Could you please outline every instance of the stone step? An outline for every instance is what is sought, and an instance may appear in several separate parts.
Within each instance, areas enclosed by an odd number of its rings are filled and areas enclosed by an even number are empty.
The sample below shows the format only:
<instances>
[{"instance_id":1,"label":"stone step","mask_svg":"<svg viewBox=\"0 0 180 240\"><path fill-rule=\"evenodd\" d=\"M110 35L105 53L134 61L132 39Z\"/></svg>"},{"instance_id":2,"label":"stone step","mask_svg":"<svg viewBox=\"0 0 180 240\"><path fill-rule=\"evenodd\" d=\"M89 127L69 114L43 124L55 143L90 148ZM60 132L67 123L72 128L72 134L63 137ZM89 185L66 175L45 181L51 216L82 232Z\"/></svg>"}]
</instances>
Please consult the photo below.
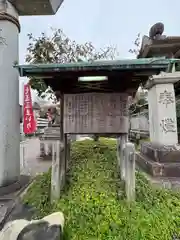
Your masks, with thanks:
<instances>
[{"instance_id":1,"label":"stone step","mask_svg":"<svg viewBox=\"0 0 180 240\"><path fill-rule=\"evenodd\" d=\"M180 177L153 177L147 173L138 168L138 167L137 165L137 169L140 170L147 179L151 184L157 187L161 187L174 190L178 190L179 192L180 188Z\"/></svg>"},{"instance_id":2,"label":"stone step","mask_svg":"<svg viewBox=\"0 0 180 240\"><path fill-rule=\"evenodd\" d=\"M174 177L176 178L180 177L180 162L172 162L164 163L156 162L151 159L145 155L139 152L137 152L136 155L136 164L139 168L143 170L148 174L154 177L166 177L170 178Z\"/></svg>"}]
</instances>

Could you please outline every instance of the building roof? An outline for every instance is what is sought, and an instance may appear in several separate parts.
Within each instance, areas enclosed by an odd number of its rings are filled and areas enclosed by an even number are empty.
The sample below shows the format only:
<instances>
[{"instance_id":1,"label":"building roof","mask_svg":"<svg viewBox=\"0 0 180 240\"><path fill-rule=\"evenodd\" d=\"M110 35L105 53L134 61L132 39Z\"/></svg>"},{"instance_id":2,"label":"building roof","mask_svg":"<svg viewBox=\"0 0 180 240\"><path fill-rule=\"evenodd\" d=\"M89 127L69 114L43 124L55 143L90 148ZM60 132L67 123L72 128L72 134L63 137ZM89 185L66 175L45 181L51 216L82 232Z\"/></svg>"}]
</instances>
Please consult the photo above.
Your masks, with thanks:
<instances>
[{"instance_id":1,"label":"building roof","mask_svg":"<svg viewBox=\"0 0 180 240\"><path fill-rule=\"evenodd\" d=\"M61 91L65 93L69 93L90 92L92 91L117 92L127 91L131 89L136 91L140 83L146 82L149 77L154 74L157 74L161 71L165 71L169 65L175 59L167 59L163 58L152 58L125 60L100 61L90 62L84 62L61 64L40 64L24 65L16 66L18 69L21 77L25 76L30 77L42 78L48 86L52 87L53 91ZM78 78L84 76L106 76L108 80L97 81L93 81L80 82Z\"/></svg>"},{"instance_id":2,"label":"building roof","mask_svg":"<svg viewBox=\"0 0 180 240\"><path fill-rule=\"evenodd\" d=\"M22 16L42 15L53 15L57 12L63 1L64 0L40 0L42 1L36 0L27 1L21 0L8 0L15 8L19 15Z\"/></svg>"}]
</instances>

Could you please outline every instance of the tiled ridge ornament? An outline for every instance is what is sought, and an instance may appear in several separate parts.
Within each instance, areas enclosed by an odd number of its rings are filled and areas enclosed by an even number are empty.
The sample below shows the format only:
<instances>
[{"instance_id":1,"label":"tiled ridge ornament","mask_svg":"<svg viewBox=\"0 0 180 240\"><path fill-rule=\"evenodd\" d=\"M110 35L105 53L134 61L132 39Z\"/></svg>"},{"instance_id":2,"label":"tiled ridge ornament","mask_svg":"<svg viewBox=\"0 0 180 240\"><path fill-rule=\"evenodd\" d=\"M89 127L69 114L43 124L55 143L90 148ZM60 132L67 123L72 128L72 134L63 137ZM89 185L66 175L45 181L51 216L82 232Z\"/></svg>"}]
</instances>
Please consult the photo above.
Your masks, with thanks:
<instances>
[{"instance_id":1,"label":"tiled ridge ornament","mask_svg":"<svg viewBox=\"0 0 180 240\"><path fill-rule=\"evenodd\" d=\"M178 143L177 125L176 118L176 108L174 88L174 83L180 80L180 72L175 72L173 73L162 73L158 75L152 76L149 80L146 86L148 90L149 115L150 129L150 142L145 142L141 144L140 153L138 153L136 158L137 164L147 172L154 176L161 177L180 177L180 146Z\"/></svg>"},{"instance_id":2,"label":"tiled ridge ornament","mask_svg":"<svg viewBox=\"0 0 180 240\"><path fill-rule=\"evenodd\" d=\"M41 240L39 239L48 240L58 240L62 239L64 223L64 216L62 212L56 212L52 214L47 216L42 219L29 221L22 219L15 220L11 222L9 222L5 225L0 234L0 240Z\"/></svg>"}]
</instances>

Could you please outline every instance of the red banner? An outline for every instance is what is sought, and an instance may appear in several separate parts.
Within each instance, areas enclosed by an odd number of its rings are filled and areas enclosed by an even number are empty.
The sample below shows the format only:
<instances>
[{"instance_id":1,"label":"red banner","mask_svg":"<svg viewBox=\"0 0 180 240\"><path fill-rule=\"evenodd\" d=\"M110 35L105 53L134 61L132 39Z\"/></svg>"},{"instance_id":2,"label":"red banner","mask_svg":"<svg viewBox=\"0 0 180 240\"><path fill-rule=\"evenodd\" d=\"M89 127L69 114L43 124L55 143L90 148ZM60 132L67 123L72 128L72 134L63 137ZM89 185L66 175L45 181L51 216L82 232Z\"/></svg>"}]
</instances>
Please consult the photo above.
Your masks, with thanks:
<instances>
[{"instance_id":1,"label":"red banner","mask_svg":"<svg viewBox=\"0 0 180 240\"><path fill-rule=\"evenodd\" d=\"M31 91L29 84L25 84L24 87L24 106L23 104L24 110L23 108L24 112L24 120L23 118L24 122L23 127L25 135L26 134L30 134L35 132L36 130L36 126L33 110L32 104Z\"/></svg>"}]
</instances>

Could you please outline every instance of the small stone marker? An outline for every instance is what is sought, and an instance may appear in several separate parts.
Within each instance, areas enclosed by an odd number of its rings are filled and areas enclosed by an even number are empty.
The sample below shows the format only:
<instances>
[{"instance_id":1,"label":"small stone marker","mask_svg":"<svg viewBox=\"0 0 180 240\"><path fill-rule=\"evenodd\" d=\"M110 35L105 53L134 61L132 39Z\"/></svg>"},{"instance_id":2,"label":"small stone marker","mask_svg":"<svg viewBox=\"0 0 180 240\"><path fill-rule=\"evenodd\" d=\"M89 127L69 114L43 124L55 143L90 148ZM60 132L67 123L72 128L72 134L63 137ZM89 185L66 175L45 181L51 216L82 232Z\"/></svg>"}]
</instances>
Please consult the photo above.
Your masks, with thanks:
<instances>
[{"instance_id":1,"label":"small stone marker","mask_svg":"<svg viewBox=\"0 0 180 240\"><path fill-rule=\"evenodd\" d=\"M125 184L127 200L130 202L135 200L135 147L133 143L128 142L126 143L125 144Z\"/></svg>"},{"instance_id":2,"label":"small stone marker","mask_svg":"<svg viewBox=\"0 0 180 240\"><path fill-rule=\"evenodd\" d=\"M15 220L7 223L4 227L0 233L0 240L41 240L39 239L48 240L58 240L62 239L62 236L64 224L64 216L62 212L57 212L42 218L44 219L30 221L23 219Z\"/></svg>"}]
</instances>

